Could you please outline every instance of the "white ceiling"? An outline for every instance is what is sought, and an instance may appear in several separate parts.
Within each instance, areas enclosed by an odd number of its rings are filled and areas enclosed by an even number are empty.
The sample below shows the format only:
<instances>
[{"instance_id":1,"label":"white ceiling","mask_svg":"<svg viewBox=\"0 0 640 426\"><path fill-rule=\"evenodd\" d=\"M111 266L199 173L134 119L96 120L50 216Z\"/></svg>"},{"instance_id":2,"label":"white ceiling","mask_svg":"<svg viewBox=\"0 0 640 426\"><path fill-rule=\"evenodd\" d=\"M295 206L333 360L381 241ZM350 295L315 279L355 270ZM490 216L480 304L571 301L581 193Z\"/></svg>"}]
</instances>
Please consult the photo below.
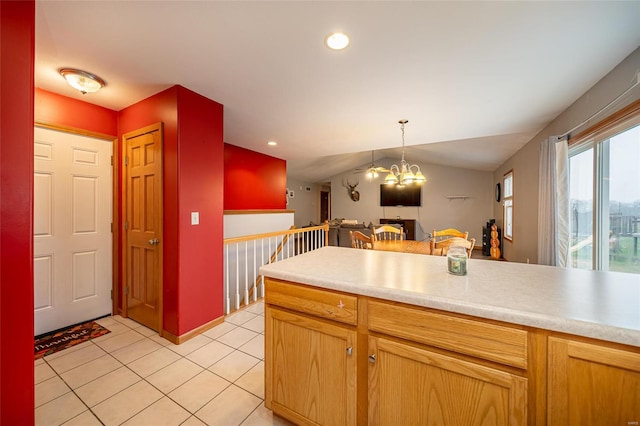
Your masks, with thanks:
<instances>
[{"instance_id":1,"label":"white ceiling","mask_svg":"<svg viewBox=\"0 0 640 426\"><path fill-rule=\"evenodd\" d=\"M344 171L370 162L372 149L378 158L400 156L401 135L398 120L406 118L406 157L411 162L442 164L493 171L640 45L640 1L533 2L429 2L231 1L37 1L35 86L117 111L177 83L225 105L224 141L286 160L289 176L314 183ZM56 71L61 67L75 67L100 75L108 84L99 93L83 95L68 86ZM326 34L339 29L351 35L351 45L342 52L331 51L322 45ZM270 139L279 142L276 148L265 145Z\"/></svg>"}]
</instances>

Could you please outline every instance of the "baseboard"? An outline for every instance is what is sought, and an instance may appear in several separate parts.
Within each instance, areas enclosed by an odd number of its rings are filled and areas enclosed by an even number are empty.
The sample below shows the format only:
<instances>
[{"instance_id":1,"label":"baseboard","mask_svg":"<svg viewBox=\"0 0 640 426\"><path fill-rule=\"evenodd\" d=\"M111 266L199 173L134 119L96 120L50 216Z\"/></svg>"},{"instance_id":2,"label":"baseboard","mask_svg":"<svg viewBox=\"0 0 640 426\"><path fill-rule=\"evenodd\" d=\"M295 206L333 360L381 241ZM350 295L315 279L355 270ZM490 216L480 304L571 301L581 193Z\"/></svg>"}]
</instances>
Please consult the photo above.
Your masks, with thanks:
<instances>
[{"instance_id":1,"label":"baseboard","mask_svg":"<svg viewBox=\"0 0 640 426\"><path fill-rule=\"evenodd\" d=\"M162 330L161 336L166 339L175 344L178 345L185 342L210 329L224 322L224 315L219 317L188 332L179 336L174 335L165 330Z\"/></svg>"}]
</instances>

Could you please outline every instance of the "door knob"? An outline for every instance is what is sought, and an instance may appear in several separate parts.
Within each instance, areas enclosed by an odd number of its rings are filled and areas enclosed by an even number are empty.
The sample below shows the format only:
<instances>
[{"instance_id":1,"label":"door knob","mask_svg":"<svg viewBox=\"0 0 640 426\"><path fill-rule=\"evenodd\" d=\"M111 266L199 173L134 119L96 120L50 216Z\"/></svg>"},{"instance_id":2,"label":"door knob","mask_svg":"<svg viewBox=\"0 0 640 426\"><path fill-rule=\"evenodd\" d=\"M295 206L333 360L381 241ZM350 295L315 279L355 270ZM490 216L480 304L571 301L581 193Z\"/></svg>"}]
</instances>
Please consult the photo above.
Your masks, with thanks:
<instances>
[{"instance_id":1,"label":"door knob","mask_svg":"<svg viewBox=\"0 0 640 426\"><path fill-rule=\"evenodd\" d=\"M374 363L376 362L376 356L375 354L371 354L370 356L369 354L368 360L369 358L369 362Z\"/></svg>"},{"instance_id":2,"label":"door knob","mask_svg":"<svg viewBox=\"0 0 640 426\"><path fill-rule=\"evenodd\" d=\"M149 245L157 245L159 244L159 240L157 238L155 239L151 239L148 241Z\"/></svg>"}]
</instances>

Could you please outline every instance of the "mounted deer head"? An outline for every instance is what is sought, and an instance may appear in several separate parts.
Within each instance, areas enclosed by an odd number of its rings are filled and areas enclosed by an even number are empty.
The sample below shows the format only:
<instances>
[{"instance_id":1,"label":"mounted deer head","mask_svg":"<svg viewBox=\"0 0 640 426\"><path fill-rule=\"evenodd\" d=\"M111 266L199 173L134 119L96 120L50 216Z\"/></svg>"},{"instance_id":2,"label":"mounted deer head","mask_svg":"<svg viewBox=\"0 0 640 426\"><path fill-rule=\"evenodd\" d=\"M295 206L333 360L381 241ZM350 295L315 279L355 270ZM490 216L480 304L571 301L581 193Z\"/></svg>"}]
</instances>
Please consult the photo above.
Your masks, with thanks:
<instances>
[{"instance_id":1,"label":"mounted deer head","mask_svg":"<svg viewBox=\"0 0 640 426\"><path fill-rule=\"evenodd\" d=\"M342 184L346 187L348 192L351 199L355 202L359 201L360 196L359 192L355 190L355 189L359 183L359 179L358 181L357 179L355 183L352 183L348 178L346 182L345 182L344 178Z\"/></svg>"}]
</instances>

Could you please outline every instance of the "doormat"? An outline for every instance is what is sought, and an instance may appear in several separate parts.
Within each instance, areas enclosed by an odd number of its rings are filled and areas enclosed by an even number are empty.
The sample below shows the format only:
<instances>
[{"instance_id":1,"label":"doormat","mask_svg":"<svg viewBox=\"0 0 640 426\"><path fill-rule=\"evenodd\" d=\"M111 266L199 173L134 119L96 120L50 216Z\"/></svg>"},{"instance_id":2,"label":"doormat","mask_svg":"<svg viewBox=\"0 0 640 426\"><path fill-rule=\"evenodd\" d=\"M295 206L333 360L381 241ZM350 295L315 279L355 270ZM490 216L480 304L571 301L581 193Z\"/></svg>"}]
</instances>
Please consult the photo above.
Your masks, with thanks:
<instances>
[{"instance_id":1,"label":"doormat","mask_svg":"<svg viewBox=\"0 0 640 426\"><path fill-rule=\"evenodd\" d=\"M111 332L92 320L88 322L72 326L65 329L53 332L36 339L34 347L36 360L43 357L84 342L91 339L104 335Z\"/></svg>"}]
</instances>

